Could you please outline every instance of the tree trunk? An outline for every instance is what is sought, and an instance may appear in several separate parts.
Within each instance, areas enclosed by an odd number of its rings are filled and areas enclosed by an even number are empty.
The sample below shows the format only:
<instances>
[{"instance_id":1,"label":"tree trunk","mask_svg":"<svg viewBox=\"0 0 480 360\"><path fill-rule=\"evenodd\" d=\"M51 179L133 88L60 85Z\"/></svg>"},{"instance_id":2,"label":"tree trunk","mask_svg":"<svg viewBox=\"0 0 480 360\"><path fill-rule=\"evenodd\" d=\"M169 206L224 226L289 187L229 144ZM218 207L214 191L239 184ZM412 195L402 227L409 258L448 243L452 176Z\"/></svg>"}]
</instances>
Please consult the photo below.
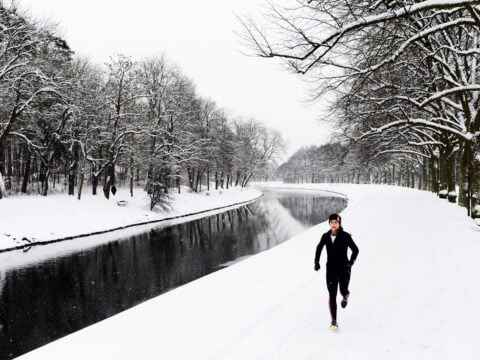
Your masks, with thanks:
<instances>
[{"instance_id":1,"label":"tree trunk","mask_svg":"<svg viewBox=\"0 0 480 360\"><path fill-rule=\"evenodd\" d=\"M446 181L447 189L448 193L456 191L455 186L455 154L453 151L453 147L452 143L447 145L447 149L446 170Z\"/></svg>"},{"instance_id":2,"label":"tree trunk","mask_svg":"<svg viewBox=\"0 0 480 360\"><path fill-rule=\"evenodd\" d=\"M153 182L154 178L154 166L155 152L156 140L156 136L152 137L152 141L150 145L150 156L151 158L149 162L149 166L147 172L147 183L149 182Z\"/></svg>"},{"instance_id":3,"label":"tree trunk","mask_svg":"<svg viewBox=\"0 0 480 360\"><path fill-rule=\"evenodd\" d=\"M130 159L130 173L129 171L130 177L130 194L132 198L133 196L133 189L134 179L134 175L133 170L134 172L133 163L133 156L131 156Z\"/></svg>"},{"instance_id":4,"label":"tree trunk","mask_svg":"<svg viewBox=\"0 0 480 360\"><path fill-rule=\"evenodd\" d=\"M82 170L80 174L79 188L78 190L77 199L80 200L81 200L82 190L83 190L84 178L84 171Z\"/></svg>"},{"instance_id":5,"label":"tree trunk","mask_svg":"<svg viewBox=\"0 0 480 360\"><path fill-rule=\"evenodd\" d=\"M235 186L238 186L240 182L240 179L241 175L239 171L237 171L236 179L235 184Z\"/></svg>"},{"instance_id":6,"label":"tree trunk","mask_svg":"<svg viewBox=\"0 0 480 360\"><path fill-rule=\"evenodd\" d=\"M3 179L2 173L0 171L0 199L2 199L5 195L5 191Z\"/></svg>"},{"instance_id":7,"label":"tree trunk","mask_svg":"<svg viewBox=\"0 0 480 360\"><path fill-rule=\"evenodd\" d=\"M210 170L208 167L207 172L207 191L211 190L210 189Z\"/></svg>"},{"instance_id":8,"label":"tree trunk","mask_svg":"<svg viewBox=\"0 0 480 360\"><path fill-rule=\"evenodd\" d=\"M242 182L242 188L247 187L245 186L249 183L248 182L253 174L251 172L248 176L244 177L243 181Z\"/></svg>"},{"instance_id":9,"label":"tree trunk","mask_svg":"<svg viewBox=\"0 0 480 360\"><path fill-rule=\"evenodd\" d=\"M68 195L74 195L75 183L75 181L79 159L79 148L78 144L74 144L72 148L72 151L70 155L70 163L68 171Z\"/></svg>"},{"instance_id":10,"label":"tree trunk","mask_svg":"<svg viewBox=\"0 0 480 360\"><path fill-rule=\"evenodd\" d=\"M92 174L92 195L97 195L97 189L99 182L99 175L101 174L96 174L95 168Z\"/></svg>"},{"instance_id":11,"label":"tree trunk","mask_svg":"<svg viewBox=\"0 0 480 360\"><path fill-rule=\"evenodd\" d=\"M5 155L3 147L4 146L0 146L0 172L1 174L5 174Z\"/></svg>"},{"instance_id":12,"label":"tree trunk","mask_svg":"<svg viewBox=\"0 0 480 360\"><path fill-rule=\"evenodd\" d=\"M440 159L439 161L440 165L439 169L440 191L449 189L447 187L447 156L446 151L444 147L441 147L440 152Z\"/></svg>"},{"instance_id":13,"label":"tree trunk","mask_svg":"<svg viewBox=\"0 0 480 360\"><path fill-rule=\"evenodd\" d=\"M178 172L176 178L176 183L178 190L179 195L181 192L181 185L180 176L180 172Z\"/></svg>"},{"instance_id":14,"label":"tree trunk","mask_svg":"<svg viewBox=\"0 0 480 360\"><path fill-rule=\"evenodd\" d=\"M406 185L405 185L407 188L410 187L410 172L408 164L405 169L405 175L406 181Z\"/></svg>"},{"instance_id":15,"label":"tree trunk","mask_svg":"<svg viewBox=\"0 0 480 360\"><path fill-rule=\"evenodd\" d=\"M462 146L463 150L461 154L460 167L460 185L458 201L459 205L466 207L470 216L473 216L473 206L477 203L479 192L478 173L479 169L474 158L474 148L471 142L465 141Z\"/></svg>"},{"instance_id":16,"label":"tree trunk","mask_svg":"<svg viewBox=\"0 0 480 360\"><path fill-rule=\"evenodd\" d=\"M21 188L21 192L23 193L27 193L27 187L30 174L31 160L31 155L30 153L27 149L24 154L25 166L24 165L23 178Z\"/></svg>"},{"instance_id":17,"label":"tree trunk","mask_svg":"<svg viewBox=\"0 0 480 360\"><path fill-rule=\"evenodd\" d=\"M106 177L104 181L103 188L103 192L106 199L109 199L110 191L110 181L108 177Z\"/></svg>"},{"instance_id":18,"label":"tree trunk","mask_svg":"<svg viewBox=\"0 0 480 360\"><path fill-rule=\"evenodd\" d=\"M193 191L194 189L194 181L195 169L187 168L188 176L189 186Z\"/></svg>"},{"instance_id":19,"label":"tree trunk","mask_svg":"<svg viewBox=\"0 0 480 360\"><path fill-rule=\"evenodd\" d=\"M107 167L107 172L105 175L105 179L103 187L104 196L108 199L109 199L110 195L111 187L115 185L115 165L114 163L110 163Z\"/></svg>"},{"instance_id":20,"label":"tree trunk","mask_svg":"<svg viewBox=\"0 0 480 360\"><path fill-rule=\"evenodd\" d=\"M50 170L49 169L45 169L45 171L42 182L42 194L43 196L47 196L49 187L48 181L49 181Z\"/></svg>"},{"instance_id":21,"label":"tree trunk","mask_svg":"<svg viewBox=\"0 0 480 360\"><path fill-rule=\"evenodd\" d=\"M201 184L201 178L203 174L203 171L197 170L196 172L195 187L194 191L197 192L199 192L199 187Z\"/></svg>"},{"instance_id":22,"label":"tree trunk","mask_svg":"<svg viewBox=\"0 0 480 360\"><path fill-rule=\"evenodd\" d=\"M6 191L7 190L11 190L12 188L13 167L13 156L12 154L14 146L11 142L8 142L7 152L6 153L7 157L6 170L6 175L4 179L4 183Z\"/></svg>"},{"instance_id":23,"label":"tree trunk","mask_svg":"<svg viewBox=\"0 0 480 360\"><path fill-rule=\"evenodd\" d=\"M429 161L430 165L431 187L432 192L437 193L438 193L439 190L437 186L437 175L438 177L437 170L437 161L435 157L433 156L432 156Z\"/></svg>"},{"instance_id":24,"label":"tree trunk","mask_svg":"<svg viewBox=\"0 0 480 360\"><path fill-rule=\"evenodd\" d=\"M112 186L116 185L115 167L115 163L111 163L110 167L109 182L109 190Z\"/></svg>"},{"instance_id":25,"label":"tree trunk","mask_svg":"<svg viewBox=\"0 0 480 360\"><path fill-rule=\"evenodd\" d=\"M428 189L428 166L426 161L424 161L422 168L422 184L421 189L427 191Z\"/></svg>"}]
</instances>

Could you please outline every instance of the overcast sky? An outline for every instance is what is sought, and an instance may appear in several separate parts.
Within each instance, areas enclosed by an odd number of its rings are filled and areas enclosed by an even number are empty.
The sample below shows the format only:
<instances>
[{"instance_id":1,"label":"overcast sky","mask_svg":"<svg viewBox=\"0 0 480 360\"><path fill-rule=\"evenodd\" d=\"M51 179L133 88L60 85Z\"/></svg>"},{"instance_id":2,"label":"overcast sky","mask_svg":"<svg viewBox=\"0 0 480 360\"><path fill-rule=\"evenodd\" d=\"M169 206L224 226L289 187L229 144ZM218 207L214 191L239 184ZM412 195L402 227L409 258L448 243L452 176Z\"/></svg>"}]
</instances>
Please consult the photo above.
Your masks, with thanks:
<instances>
[{"instance_id":1,"label":"overcast sky","mask_svg":"<svg viewBox=\"0 0 480 360\"><path fill-rule=\"evenodd\" d=\"M58 23L61 34L77 54L89 56L95 63L102 64L108 61L110 54L121 53L132 56L135 60L165 52L170 59L180 67L182 71L194 81L201 96L210 98L234 116L254 117L270 127L279 129L289 144L287 157L304 145L325 143L330 131L317 120L321 117L322 104L311 105L305 103L307 88L299 76L287 72L272 60L244 56L241 51L245 51L234 31L240 29L235 13L247 13L253 15L261 10L261 0L152 1L148 0L18 0L34 17L47 19Z\"/></svg>"}]
</instances>

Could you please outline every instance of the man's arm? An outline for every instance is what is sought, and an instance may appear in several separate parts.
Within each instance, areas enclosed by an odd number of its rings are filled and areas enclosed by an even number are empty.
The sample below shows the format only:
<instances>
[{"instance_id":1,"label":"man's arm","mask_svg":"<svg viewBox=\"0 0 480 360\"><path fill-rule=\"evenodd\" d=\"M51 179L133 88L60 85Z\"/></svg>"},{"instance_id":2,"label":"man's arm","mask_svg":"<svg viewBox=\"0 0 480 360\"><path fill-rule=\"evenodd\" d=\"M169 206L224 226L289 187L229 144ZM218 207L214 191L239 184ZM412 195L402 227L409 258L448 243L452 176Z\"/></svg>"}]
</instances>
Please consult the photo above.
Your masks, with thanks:
<instances>
[{"instance_id":1,"label":"man's arm","mask_svg":"<svg viewBox=\"0 0 480 360\"><path fill-rule=\"evenodd\" d=\"M358 248L351 237L350 235L348 245L352 252L351 257L349 262L351 266L352 265L353 265L359 253L359 249Z\"/></svg>"},{"instance_id":2,"label":"man's arm","mask_svg":"<svg viewBox=\"0 0 480 360\"><path fill-rule=\"evenodd\" d=\"M322 250L325 244L324 240L324 236L323 235L318 245L317 246L315 256L314 264L315 266L315 270L316 270L320 269L320 258Z\"/></svg>"}]
</instances>

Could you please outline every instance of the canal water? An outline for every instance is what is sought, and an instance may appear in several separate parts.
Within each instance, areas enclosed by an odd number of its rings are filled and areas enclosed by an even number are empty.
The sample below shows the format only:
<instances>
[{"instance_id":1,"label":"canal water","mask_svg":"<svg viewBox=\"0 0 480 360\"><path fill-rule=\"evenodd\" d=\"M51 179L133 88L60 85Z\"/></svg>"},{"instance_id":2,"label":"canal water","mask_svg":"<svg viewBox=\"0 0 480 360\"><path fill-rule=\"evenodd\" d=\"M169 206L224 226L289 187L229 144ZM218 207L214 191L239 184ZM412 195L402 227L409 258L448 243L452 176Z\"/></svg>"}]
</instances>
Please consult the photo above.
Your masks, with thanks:
<instances>
[{"instance_id":1,"label":"canal water","mask_svg":"<svg viewBox=\"0 0 480 360\"><path fill-rule=\"evenodd\" d=\"M116 314L151 298L262 251L269 249L289 239L310 227L327 219L329 214L343 210L347 204L346 199L339 197L327 197L314 192L266 191L262 198L244 206L198 220L167 227L158 226L145 233L123 238L120 231L118 240L59 256L48 258L21 266L3 268L0 261L0 359L10 359ZM26 256L19 251L8 256Z\"/></svg>"}]
</instances>

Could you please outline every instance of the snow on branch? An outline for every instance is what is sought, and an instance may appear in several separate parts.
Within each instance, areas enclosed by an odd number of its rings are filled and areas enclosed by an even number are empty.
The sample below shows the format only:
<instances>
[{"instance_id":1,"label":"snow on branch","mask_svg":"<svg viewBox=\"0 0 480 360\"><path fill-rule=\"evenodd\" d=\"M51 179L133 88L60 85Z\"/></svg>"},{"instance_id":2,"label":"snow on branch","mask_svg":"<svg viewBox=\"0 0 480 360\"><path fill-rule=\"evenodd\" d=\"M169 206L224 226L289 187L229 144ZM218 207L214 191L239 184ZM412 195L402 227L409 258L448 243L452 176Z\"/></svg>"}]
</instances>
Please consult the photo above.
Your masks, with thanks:
<instances>
[{"instance_id":1,"label":"snow on branch","mask_svg":"<svg viewBox=\"0 0 480 360\"><path fill-rule=\"evenodd\" d=\"M385 131L391 128L402 126L406 124L413 126L424 126L436 130L440 130L454 135L465 140L470 141L473 139L474 135L468 132L464 131L460 131L456 129L449 126L443 125L435 122L422 119L409 119L407 120L402 120L394 121L383 126L377 128L373 128L369 131L362 134L362 135L355 139L355 141L360 141L367 137L383 133Z\"/></svg>"},{"instance_id":2,"label":"snow on branch","mask_svg":"<svg viewBox=\"0 0 480 360\"><path fill-rule=\"evenodd\" d=\"M421 152L413 150L403 149L391 149L387 150L384 150L374 154L371 158L376 158L382 155L389 154L404 154L415 155L427 158L431 158L429 154L425 154Z\"/></svg>"},{"instance_id":3,"label":"snow on branch","mask_svg":"<svg viewBox=\"0 0 480 360\"><path fill-rule=\"evenodd\" d=\"M272 13L266 15L279 22L275 24L280 32L284 32L286 37L280 42L284 44L276 51L264 30L250 18L245 17L239 19L245 31L242 37L250 46L257 51L257 56L264 57L277 57L285 59L287 63L301 73L307 73L316 63L320 63L338 45L343 44L343 39L361 30L383 23L417 14L434 10L457 9L480 4L480 1L464 0L427 0L393 9L388 9L379 14L368 15L360 17L351 10L349 14L342 14L342 19L337 19L332 9L327 9L321 6L315 6L301 5L294 9L284 9L285 12L300 12L296 19L305 22L304 27L300 27L293 20L288 18L272 5ZM452 26L463 24L475 24L475 19L463 18L438 25L417 34L419 38ZM324 27L319 31L323 36L318 36L309 37L305 31L313 27L307 22L316 22ZM314 57L302 70L297 62L302 62ZM300 35L296 43L292 43L293 39L290 33ZM330 16L333 20L329 22L321 17ZM301 13L302 10L314 12L313 14ZM295 53L296 49L301 49L302 53ZM350 5L348 1L341 5ZM327 30L333 28L333 31Z\"/></svg>"},{"instance_id":4,"label":"snow on branch","mask_svg":"<svg viewBox=\"0 0 480 360\"><path fill-rule=\"evenodd\" d=\"M33 142L28 137L23 134L16 132L10 132L9 135L14 136L15 136L22 139L24 141L28 148L38 150L43 150L43 147L37 145Z\"/></svg>"},{"instance_id":5,"label":"snow on branch","mask_svg":"<svg viewBox=\"0 0 480 360\"><path fill-rule=\"evenodd\" d=\"M380 62L374 65L370 65L364 69L357 72L357 75L364 74L375 71L387 64L392 63L411 45L417 42L418 40L429 36L440 31L444 31L451 27L456 27L460 25L464 25L475 24L474 20L470 18L460 18L434 26L426 30L417 33L413 36L407 39L399 48L394 51L392 55L384 59Z\"/></svg>"},{"instance_id":6,"label":"snow on branch","mask_svg":"<svg viewBox=\"0 0 480 360\"><path fill-rule=\"evenodd\" d=\"M480 90L480 85L468 85L464 86L447 89L443 91L437 93L420 103L419 106L421 108L425 107L428 104L434 101L442 98L448 95L456 93L468 93L472 91L476 91Z\"/></svg>"}]
</instances>

